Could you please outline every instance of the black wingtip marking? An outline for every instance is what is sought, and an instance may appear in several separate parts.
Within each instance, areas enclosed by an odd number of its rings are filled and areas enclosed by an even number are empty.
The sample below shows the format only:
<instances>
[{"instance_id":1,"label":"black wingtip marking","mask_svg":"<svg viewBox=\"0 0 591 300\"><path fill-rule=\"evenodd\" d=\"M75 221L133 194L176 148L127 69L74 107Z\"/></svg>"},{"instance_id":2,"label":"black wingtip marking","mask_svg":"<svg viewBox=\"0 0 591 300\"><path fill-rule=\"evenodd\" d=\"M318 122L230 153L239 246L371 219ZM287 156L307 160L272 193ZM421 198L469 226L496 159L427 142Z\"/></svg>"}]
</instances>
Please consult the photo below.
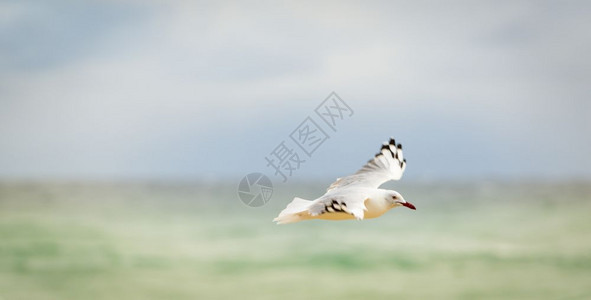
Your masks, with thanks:
<instances>
[{"instance_id":1,"label":"black wingtip marking","mask_svg":"<svg viewBox=\"0 0 591 300\"><path fill-rule=\"evenodd\" d=\"M342 213L346 211L342 208L346 208L346 204L343 202L344 203L339 203L339 201L335 199L331 199L331 201L330 203L326 203L324 209L321 213L321 214L328 213Z\"/></svg>"},{"instance_id":2,"label":"black wingtip marking","mask_svg":"<svg viewBox=\"0 0 591 300\"><path fill-rule=\"evenodd\" d=\"M403 145L399 144L397 146L398 149L402 150L402 146Z\"/></svg>"},{"instance_id":3,"label":"black wingtip marking","mask_svg":"<svg viewBox=\"0 0 591 300\"><path fill-rule=\"evenodd\" d=\"M395 139L391 137L389 141L389 144L392 145L396 145Z\"/></svg>"},{"instance_id":4,"label":"black wingtip marking","mask_svg":"<svg viewBox=\"0 0 591 300\"><path fill-rule=\"evenodd\" d=\"M383 154L383 150L386 150L386 152L390 153L393 158L394 155L390 149L390 145L386 144L383 144L380 151L380 154Z\"/></svg>"}]
</instances>

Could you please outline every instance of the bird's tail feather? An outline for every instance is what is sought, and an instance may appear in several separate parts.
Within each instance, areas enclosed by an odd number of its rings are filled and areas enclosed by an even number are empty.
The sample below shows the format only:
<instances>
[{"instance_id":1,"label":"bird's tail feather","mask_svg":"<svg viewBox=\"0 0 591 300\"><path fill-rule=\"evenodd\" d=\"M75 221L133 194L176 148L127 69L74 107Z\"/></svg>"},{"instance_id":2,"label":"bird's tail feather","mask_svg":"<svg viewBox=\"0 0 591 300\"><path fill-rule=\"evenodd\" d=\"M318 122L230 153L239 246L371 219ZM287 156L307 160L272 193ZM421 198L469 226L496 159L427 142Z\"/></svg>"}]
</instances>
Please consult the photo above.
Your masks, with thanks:
<instances>
[{"instance_id":1,"label":"bird's tail feather","mask_svg":"<svg viewBox=\"0 0 591 300\"><path fill-rule=\"evenodd\" d=\"M292 202L288 204L286 208L280 212L279 216L272 220L278 223L276 224L285 224L297 222L303 220L305 216L308 216L307 211L313 202L309 200L302 199L297 197L295 197Z\"/></svg>"}]
</instances>

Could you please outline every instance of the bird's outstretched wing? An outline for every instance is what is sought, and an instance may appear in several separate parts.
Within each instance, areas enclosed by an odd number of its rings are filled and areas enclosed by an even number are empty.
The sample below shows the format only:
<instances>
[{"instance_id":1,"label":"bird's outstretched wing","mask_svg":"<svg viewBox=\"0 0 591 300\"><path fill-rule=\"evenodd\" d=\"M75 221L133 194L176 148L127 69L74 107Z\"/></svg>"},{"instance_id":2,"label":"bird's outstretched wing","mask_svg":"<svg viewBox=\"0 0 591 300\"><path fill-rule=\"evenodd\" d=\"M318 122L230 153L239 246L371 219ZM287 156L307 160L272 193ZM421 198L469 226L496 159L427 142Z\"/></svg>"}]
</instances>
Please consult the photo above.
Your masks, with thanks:
<instances>
[{"instance_id":1,"label":"bird's outstretched wing","mask_svg":"<svg viewBox=\"0 0 591 300\"><path fill-rule=\"evenodd\" d=\"M327 189L330 191L337 188L351 187L377 188L384 183L391 180L398 180L401 178L406 167L406 159L403 158L403 153L401 144L396 144L395 140L391 138L388 144L384 143L379 153L372 159L359 170L355 174L341 178L339 178Z\"/></svg>"}]
</instances>

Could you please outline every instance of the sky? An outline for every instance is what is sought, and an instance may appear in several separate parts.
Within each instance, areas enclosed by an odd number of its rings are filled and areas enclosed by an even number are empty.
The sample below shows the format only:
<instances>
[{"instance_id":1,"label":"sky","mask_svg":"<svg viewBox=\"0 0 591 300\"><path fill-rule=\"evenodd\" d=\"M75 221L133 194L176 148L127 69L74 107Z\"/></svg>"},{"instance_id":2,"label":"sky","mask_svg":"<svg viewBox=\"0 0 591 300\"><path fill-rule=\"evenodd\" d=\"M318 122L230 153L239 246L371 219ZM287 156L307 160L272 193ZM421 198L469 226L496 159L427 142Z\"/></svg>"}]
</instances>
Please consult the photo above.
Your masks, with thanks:
<instances>
[{"instance_id":1,"label":"sky","mask_svg":"<svg viewBox=\"0 0 591 300\"><path fill-rule=\"evenodd\" d=\"M328 139L294 171L288 179L301 180L342 176L355 171L378 151L380 144L392 136L403 144L408 164L405 177L411 180L488 179L493 178L566 180L591 178L591 101L591 3L587 1L152 1L17 1L0 1L0 179L217 179L240 178L250 172L262 172L281 182L265 159L282 142L290 142L290 134L309 116L322 124L313 110L334 91L351 109L354 115L341 119L336 130L327 130Z\"/></svg>"}]
</instances>

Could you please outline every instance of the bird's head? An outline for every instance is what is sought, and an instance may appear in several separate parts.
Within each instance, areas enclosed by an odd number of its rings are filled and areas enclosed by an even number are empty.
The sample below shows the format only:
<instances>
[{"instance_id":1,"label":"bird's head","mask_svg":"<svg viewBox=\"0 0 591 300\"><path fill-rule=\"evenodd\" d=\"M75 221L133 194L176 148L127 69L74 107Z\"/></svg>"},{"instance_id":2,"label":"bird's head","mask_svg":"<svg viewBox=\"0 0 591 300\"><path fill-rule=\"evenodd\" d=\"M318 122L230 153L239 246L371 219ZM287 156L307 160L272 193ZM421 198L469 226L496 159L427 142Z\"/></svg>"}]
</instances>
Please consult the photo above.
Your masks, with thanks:
<instances>
[{"instance_id":1,"label":"bird's head","mask_svg":"<svg viewBox=\"0 0 591 300\"><path fill-rule=\"evenodd\" d=\"M416 207L411 203L406 201L398 192L394 191L389 191L389 192L386 198L389 201L395 206L404 206L409 208L416 211Z\"/></svg>"}]
</instances>

